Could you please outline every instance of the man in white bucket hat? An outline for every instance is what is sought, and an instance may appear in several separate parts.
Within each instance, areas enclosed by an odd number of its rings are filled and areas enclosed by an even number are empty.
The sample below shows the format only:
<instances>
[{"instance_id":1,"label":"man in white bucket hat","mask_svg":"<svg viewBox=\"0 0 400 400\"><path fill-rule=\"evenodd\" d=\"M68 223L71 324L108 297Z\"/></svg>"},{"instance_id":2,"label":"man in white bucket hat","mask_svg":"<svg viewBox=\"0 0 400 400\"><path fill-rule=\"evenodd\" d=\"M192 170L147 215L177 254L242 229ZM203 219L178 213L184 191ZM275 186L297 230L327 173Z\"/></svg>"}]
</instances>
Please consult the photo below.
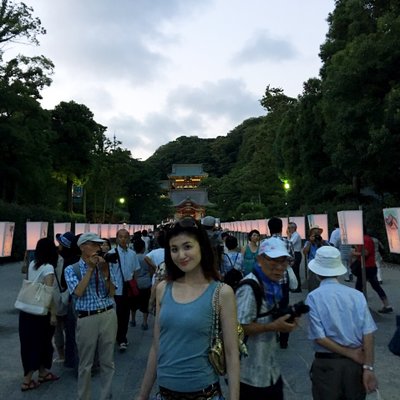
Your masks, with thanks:
<instances>
[{"instance_id":1,"label":"man in white bucket hat","mask_svg":"<svg viewBox=\"0 0 400 400\"><path fill-rule=\"evenodd\" d=\"M317 250L315 258L308 263L308 268L318 276L321 281L320 287L308 294L306 301L310 308L309 316L309 339L314 341L315 358L311 368L312 391L314 400L330 400L342 398L353 399L365 399L365 394L377 389L377 382L374 372L373 362L374 360L373 333L377 328L371 316L364 296L361 292L339 283L337 277L346 274L347 270L342 263L339 250L333 247L323 246Z\"/></svg>"}]
</instances>

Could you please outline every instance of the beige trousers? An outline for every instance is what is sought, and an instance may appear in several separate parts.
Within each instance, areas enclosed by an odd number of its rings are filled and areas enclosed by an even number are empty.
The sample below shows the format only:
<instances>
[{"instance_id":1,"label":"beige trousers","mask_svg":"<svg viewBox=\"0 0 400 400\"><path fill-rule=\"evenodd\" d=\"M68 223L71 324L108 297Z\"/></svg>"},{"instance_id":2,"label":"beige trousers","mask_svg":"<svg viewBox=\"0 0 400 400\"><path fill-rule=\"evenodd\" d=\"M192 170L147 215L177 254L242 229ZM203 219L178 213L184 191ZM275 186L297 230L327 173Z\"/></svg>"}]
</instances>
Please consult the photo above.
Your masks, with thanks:
<instances>
[{"instance_id":1,"label":"beige trousers","mask_svg":"<svg viewBox=\"0 0 400 400\"><path fill-rule=\"evenodd\" d=\"M89 316L77 319L76 338L79 357L78 384L78 400L91 400L91 372L97 345L98 347L101 379L101 384L99 400L106 400L111 398L111 393L112 381L115 369L114 362L114 349L117 327L117 318L114 308L102 313Z\"/></svg>"}]
</instances>

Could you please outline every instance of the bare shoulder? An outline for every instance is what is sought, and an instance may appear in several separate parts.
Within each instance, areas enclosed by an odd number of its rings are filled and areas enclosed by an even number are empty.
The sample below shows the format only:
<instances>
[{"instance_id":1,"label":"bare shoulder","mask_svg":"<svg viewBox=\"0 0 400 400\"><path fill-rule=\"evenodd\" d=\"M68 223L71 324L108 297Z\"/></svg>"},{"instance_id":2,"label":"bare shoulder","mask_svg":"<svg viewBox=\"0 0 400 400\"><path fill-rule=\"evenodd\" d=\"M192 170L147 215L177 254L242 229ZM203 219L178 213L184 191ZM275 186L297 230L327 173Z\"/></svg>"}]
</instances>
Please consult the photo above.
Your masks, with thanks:
<instances>
[{"instance_id":1,"label":"bare shoulder","mask_svg":"<svg viewBox=\"0 0 400 400\"><path fill-rule=\"evenodd\" d=\"M156 297L158 300L162 299L165 292L166 287L168 282L164 280L158 283L156 287Z\"/></svg>"},{"instance_id":2,"label":"bare shoulder","mask_svg":"<svg viewBox=\"0 0 400 400\"><path fill-rule=\"evenodd\" d=\"M231 286L227 285L228 284L223 283L221 287L220 293L221 299L222 301L230 299L234 297L234 292Z\"/></svg>"}]
</instances>

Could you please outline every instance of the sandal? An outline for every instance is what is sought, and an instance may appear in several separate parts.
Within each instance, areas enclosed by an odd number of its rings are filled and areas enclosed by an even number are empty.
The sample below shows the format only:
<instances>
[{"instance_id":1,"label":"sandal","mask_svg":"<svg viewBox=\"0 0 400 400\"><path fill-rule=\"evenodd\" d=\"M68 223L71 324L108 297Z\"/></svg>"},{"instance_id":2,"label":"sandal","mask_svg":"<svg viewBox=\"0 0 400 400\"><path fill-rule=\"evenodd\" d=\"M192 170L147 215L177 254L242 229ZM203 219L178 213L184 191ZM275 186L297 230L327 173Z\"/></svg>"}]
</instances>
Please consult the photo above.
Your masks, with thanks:
<instances>
[{"instance_id":1,"label":"sandal","mask_svg":"<svg viewBox=\"0 0 400 400\"><path fill-rule=\"evenodd\" d=\"M60 377L56 375L51 372L49 372L44 376L39 376L38 381L39 383L43 383L52 381L56 381L60 379Z\"/></svg>"},{"instance_id":2,"label":"sandal","mask_svg":"<svg viewBox=\"0 0 400 400\"><path fill-rule=\"evenodd\" d=\"M24 392L26 391L35 389L39 387L40 385L40 383L33 380L30 380L29 383L23 382L21 385L21 391Z\"/></svg>"}]
</instances>

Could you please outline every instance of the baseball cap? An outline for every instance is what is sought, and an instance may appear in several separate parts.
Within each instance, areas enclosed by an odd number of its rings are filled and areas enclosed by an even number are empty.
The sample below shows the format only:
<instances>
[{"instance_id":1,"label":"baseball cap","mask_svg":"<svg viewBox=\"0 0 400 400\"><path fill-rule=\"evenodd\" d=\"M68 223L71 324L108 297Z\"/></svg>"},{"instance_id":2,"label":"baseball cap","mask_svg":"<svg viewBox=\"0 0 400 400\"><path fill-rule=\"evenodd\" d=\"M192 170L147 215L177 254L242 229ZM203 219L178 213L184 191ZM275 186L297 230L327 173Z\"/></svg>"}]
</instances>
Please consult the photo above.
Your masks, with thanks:
<instances>
[{"instance_id":1,"label":"baseball cap","mask_svg":"<svg viewBox=\"0 0 400 400\"><path fill-rule=\"evenodd\" d=\"M100 238L97 234L89 232L88 233L84 233L80 236L78 240L77 245L80 246L85 243L90 242L100 243L100 244L104 242L104 240Z\"/></svg>"},{"instance_id":2,"label":"baseball cap","mask_svg":"<svg viewBox=\"0 0 400 400\"><path fill-rule=\"evenodd\" d=\"M282 239L276 237L272 237L262 241L260 244L258 253L259 255L264 254L271 258L275 258L284 257L282 256L290 257L290 254L288 252L286 244Z\"/></svg>"}]
</instances>

